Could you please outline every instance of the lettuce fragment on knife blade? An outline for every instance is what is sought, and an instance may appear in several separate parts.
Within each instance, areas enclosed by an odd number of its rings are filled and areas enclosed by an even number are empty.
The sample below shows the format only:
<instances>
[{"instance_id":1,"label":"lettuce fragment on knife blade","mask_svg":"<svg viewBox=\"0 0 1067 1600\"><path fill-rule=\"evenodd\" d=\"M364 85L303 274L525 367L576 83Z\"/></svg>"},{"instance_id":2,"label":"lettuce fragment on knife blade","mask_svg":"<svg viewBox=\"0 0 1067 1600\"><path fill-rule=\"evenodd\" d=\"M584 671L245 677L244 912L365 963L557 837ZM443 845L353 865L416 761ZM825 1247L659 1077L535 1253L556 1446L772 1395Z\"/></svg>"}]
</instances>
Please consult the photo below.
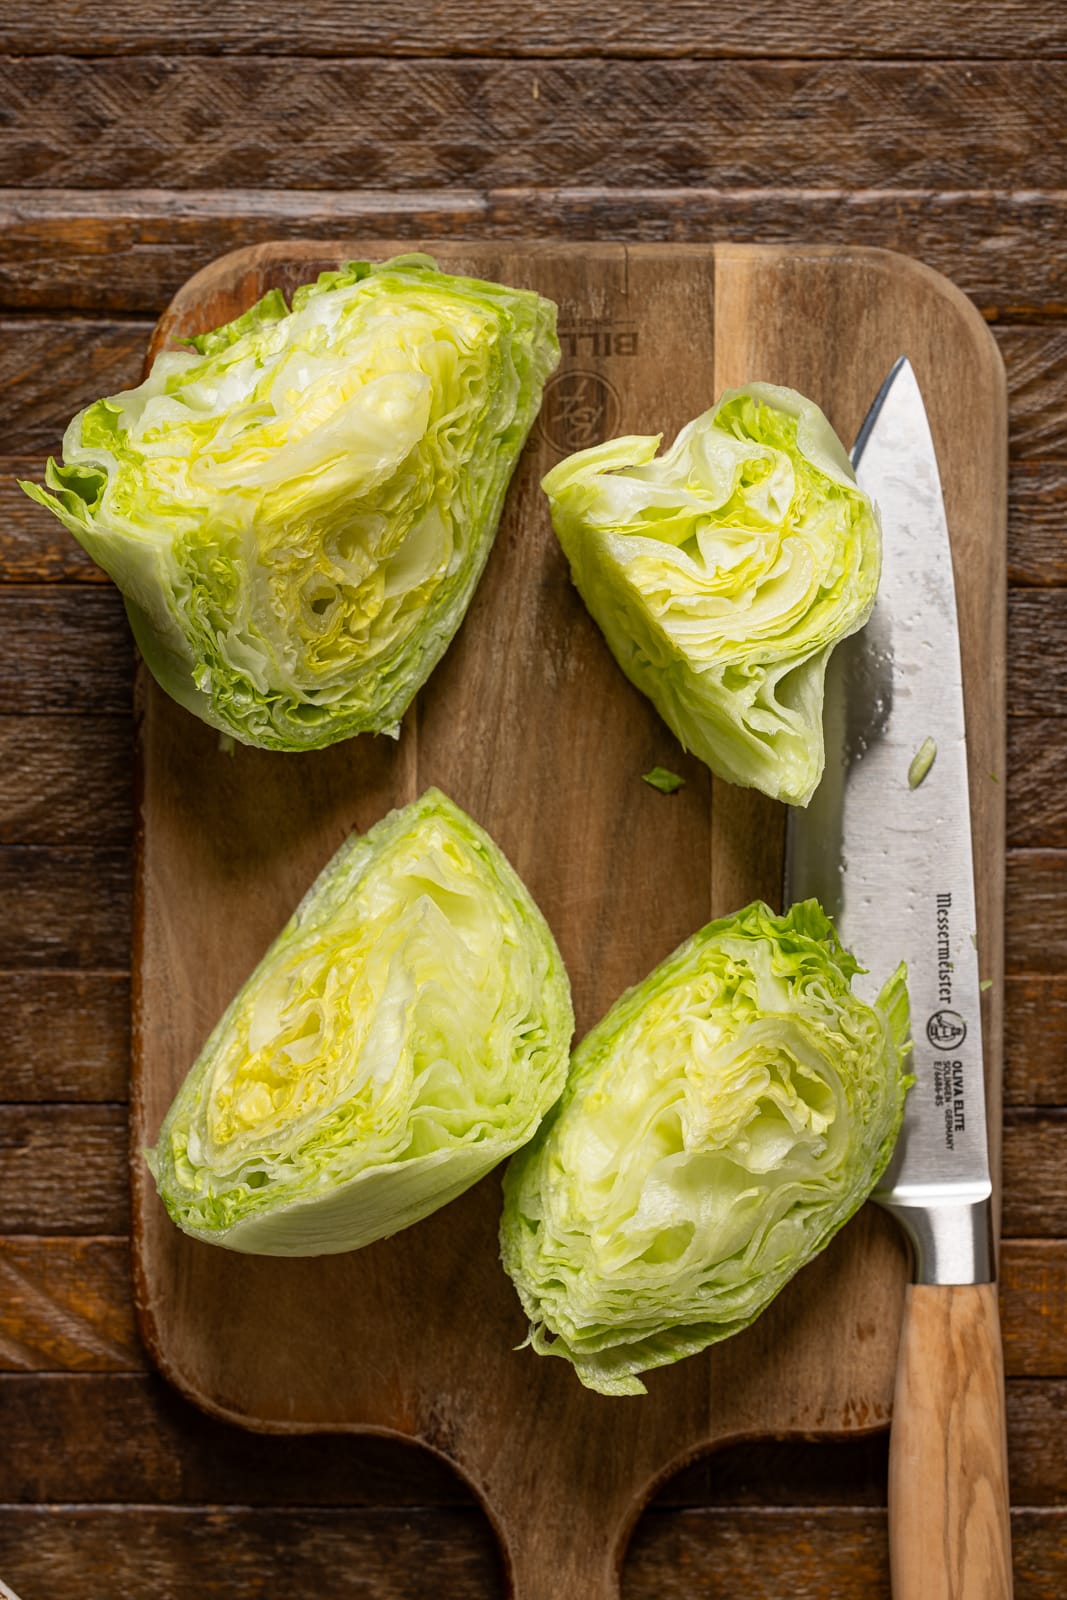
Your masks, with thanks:
<instances>
[{"instance_id":1,"label":"lettuce fragment on knife blade","mask_svg":"<svg viewBox=\"0 0 1067 1600\"><path fill-rule=\"evenodd\" d=\"M806 805L821 778L824 760L822 713L825 668L833 645L863 625L873 605L880 574L880 531L874 507L858 487L845 451L818 406L788 388L757 383L725 392L716 406L687 425L667 452L657 458L660 436L629 436L595 446L561 461L543 480L555 528L577 587L624 672L652 701L678 738L722 778L794 804Z\"/></svg>"},{"instance_id":2,"label":"lettuce fragment on knife blade","mask_svg":"<svg viewBox=\"0 0 1067 1600\"><path fill-rule=\"evenodd\" d=\"M705 927L617 1002L575 1051L565 1093L533 1142L511 1160L506 1176L501 1251L530 1322L534 1350L570 1360L583 1384L610 1396L644 1393L639 1374L696 1352L748 1326L799 1268L823 1248L866 1198L889 1160L901 1122L907 1087L908 1001L903 966L888 979L873 1007L852 993L851 980L860 969L815 901L805 901L779 917L760 902Z\"/></svg>"},{"instance_id":3,"label":"lettuce fragment on knife blade","mask_svg":"<svg viewBox=\"0 0 1067 1600\"><path fill-rule=\"evenodd\" d=\"M354 1249L405 1228L457 1196L529 1139L564 1086L573 1021L568 979L550 931L525 887L491 839L444 795L434 790L342 845L218 1023L167 1113L149 1163L170 1216L184 1231L200 1239L253 1255L318 1255Z\"/></svg>"},{"instance_id":4,"label":"lettuce fragment on knife blade","mask_svg":"<svg viewBox=\"0 0 1067 1600\"><path fill-rule=\"evenodd\" d=\"M62 465L49 460L44 487L24 482L26 493L53 511L120 588L143 656L164 690L208 723L243 743L281 750L317 748L365 731L395 731L404 711L445 650L463 619L491 547L512 472L539 407L544 380L558 362L554 305L535 293L439 272L428 257L408 256L376 266L354 261L296 290L290 310L276 288L234 321L158 357L145 383L83 409L66 429Z\"/></svg>"}]
</instances>

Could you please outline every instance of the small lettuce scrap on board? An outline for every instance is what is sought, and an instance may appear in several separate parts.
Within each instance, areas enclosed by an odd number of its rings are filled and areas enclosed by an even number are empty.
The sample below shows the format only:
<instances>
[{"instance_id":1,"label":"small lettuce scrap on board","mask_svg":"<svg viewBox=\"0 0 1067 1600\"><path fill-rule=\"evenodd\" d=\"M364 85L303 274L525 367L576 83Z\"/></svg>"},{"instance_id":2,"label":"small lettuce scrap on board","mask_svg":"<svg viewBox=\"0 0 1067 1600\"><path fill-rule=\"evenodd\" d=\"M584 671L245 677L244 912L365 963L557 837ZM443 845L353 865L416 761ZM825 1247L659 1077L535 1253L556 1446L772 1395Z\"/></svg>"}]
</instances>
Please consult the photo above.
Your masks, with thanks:
<instances>
[{"instance_id":1,"label":"small lettuce scrap on board","mask_svg":"<svg viewBox=\"0 0 1067 1600\"><path fill-rule=\"evenodd\" d=\"M565 1084L573 1018L568 978L548 926L519 878L487 834L440 792L433 790L342 845L218 1023L169 1109L148 1161L167 1211L181 1229L199 1239L245 1253L291 1256L328 1254L355 1249L407 1227L456 1197L530 1138Z\"/></svg>"},{"instance_id":2,"label":"small lettuce scrap on board","mask_svg":"<svg viewBox=\"0 0 1067 1600\"><path fill-rule=\"evenodd\" d=\"M891 1158L908 1089L908 999L903 966L888 979L873 1007L851 992L857 966L816 901L805 901L780 917L760 902L705 927L617 1002L575 1051L565 1093L533 1142L512 1159L505 1177L500 1249L531 1325L529 1341L538 1353L568 1359L584 1385L608 1396L645 1393L639 1374L690 1355L749 1326L794 1274L822 1249L866 1199Z\"/></svg>"},{"instance_id":3,"label":"small lettuce scrap on board","mask_svg":"<svg viewBox=\"0 0 1067 1600\"><path fill-rule=\"evenodd\" d=\"M822 715L825 668L834 644L863 626L874 604L881 566L880 529L875 509L857 485L847 455L819 407L791 389L755 383L725 392L716 406L687 425L667 452L657 458L661 436L629 436L610 441L565 458L543 478L554 526L577 587L624 673L653 703L679 740L722 778L796 805L808 804L824 766Z\"/></svg>"},{"instance_id":4,"label":"small lettuce scrap on board","mask_svg":"<svg viewBox=\"0 0 1067 1600\"><path fill-rule=\"evenodd\" d=\"M429 257L407 256L378 265L353 261L295 290L291 311L277 288L232 322L159 356L142 385L94 403L73 418L63 441L63 464L49 460L44 487L24 482L25 492L52 511L121 589L140 652L162 687L184 707L239 743L286 751L318 748L366 731L392 732L459 628L489 554L512 473L541 403L543 384L559 361L554 304L535 293L439 272Z\"/></svg>"}]
</instances>

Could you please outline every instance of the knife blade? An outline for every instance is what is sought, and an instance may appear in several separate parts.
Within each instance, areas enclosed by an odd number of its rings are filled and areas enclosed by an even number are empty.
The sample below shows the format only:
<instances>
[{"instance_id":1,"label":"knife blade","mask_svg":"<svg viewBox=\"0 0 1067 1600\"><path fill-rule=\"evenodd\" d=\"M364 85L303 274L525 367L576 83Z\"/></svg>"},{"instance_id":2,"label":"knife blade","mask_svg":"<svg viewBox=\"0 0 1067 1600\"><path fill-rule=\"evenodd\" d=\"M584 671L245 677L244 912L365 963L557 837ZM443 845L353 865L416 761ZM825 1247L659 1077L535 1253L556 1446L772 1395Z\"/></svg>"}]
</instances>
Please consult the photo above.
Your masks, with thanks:
<instances>
[{"instance_id":1,"label":"knife blade","mask_svg":"<svg viewBox=\"0 0 1067 1600\"><path fill-rule=\"evenodd\" d=\"M906 1102L904 1127L894 1160L874 1196L901 1221L915 1248L916 1282L973 1283L991 1279L991 1184L987 1148L976 923L961 663L951 552L937 465L922 396L910 364L901 357L878 394L852 450L859 484L879 506L883 525L883 564L878 596L866 629L840 644L828 667L824 718L827 758L823 780L808 808L789 813L786 876L787 903L815 895L835 921L843 938L881 978L858 979L857 988L873 1001L885 969L906 960L913 1029L912 1069L917 1081ZM908 782L910 765L929 739L936 750L929 772L913 789Z\"/></svg>"},{"instance_id":2,"label":"knife blade","mask_svg":"<svg viewBox=\"0 0 1067 1600\"><path fill-rule=\"evenodd\" d=\"M876 976L856 979L856 989L872 1001L882 978L902 958L907 963L915 1075L895 1156L873 1197L900 1221L913 1246L914 1280L907 1293L896 1383L890 1453L890 1547L894 1600L1002 1600L1011 1593L1003 1381L992 1240L992 1187L988 1157L975 902L961 658L950 540L933 440L915 372L902 356L877 394L851 454L859 483L880 508L884 564L876 603L865 629L836 647L828 667L824 718L827 758L823 779L807 810L791 809L787 829L785 903L815 896L833 918L843 941Z\"/></svg>"}]
</instances>

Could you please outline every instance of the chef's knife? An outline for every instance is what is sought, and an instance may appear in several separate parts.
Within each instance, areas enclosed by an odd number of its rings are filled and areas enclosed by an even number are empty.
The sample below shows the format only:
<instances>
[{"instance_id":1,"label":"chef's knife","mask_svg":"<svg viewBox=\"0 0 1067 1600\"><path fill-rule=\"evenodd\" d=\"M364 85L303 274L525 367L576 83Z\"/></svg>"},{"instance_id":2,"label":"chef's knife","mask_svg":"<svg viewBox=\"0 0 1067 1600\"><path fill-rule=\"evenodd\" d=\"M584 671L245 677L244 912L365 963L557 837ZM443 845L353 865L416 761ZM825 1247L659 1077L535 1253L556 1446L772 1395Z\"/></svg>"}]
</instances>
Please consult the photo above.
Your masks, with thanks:
<instances>
[{"instance_id":1,"label":"chef's knife","mask_svg":"<svg viewBox=\"0 0 1067 1600\"><path fill-rule=\"evenodd\" d=\"M897 1370L890 1449L890 1553L894 1600L1005 1600L1011 1593L1003 1370L993 1256L974 887L961 662L951 551L935 452L919 385L909 362L900 358L876 398L852 452L859 482L881 510L884 564L878 598L866 629L836 648L826 677L826 774L808 809L789 812L785 903L815 896L834 919L844 942L881 978L902 958L907 962L915 1077L896 1154L874 1197L901 1222L913 1245L915 1273L907 1294ZM868 976L856 985L872 1000L878 983Z\"/></svg>"}]
</instances>

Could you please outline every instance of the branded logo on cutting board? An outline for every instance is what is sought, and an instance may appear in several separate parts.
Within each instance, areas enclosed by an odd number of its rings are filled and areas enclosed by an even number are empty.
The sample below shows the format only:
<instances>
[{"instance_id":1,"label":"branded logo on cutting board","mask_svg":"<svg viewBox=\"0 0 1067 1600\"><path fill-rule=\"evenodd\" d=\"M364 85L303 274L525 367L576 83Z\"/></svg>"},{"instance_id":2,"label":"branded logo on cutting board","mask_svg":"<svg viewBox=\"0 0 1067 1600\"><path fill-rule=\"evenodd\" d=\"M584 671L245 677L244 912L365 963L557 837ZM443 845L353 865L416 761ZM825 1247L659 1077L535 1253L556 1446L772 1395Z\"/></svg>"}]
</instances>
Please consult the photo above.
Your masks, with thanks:
<instances>
[{"instance_id":1,"label":"branded logo on cutting board","mask_svg":"<svg viewBox=\"0 0 1067 1600\"><path fill-rule=\"evenodd\" d=\"M556 451L564 455L586 448L610 438L617 432L621 413L621 403L615 387L601 374L590 370L571 369L557 373L546 386L538 426L546 442Z\"/></svg>"}]
</instances>

